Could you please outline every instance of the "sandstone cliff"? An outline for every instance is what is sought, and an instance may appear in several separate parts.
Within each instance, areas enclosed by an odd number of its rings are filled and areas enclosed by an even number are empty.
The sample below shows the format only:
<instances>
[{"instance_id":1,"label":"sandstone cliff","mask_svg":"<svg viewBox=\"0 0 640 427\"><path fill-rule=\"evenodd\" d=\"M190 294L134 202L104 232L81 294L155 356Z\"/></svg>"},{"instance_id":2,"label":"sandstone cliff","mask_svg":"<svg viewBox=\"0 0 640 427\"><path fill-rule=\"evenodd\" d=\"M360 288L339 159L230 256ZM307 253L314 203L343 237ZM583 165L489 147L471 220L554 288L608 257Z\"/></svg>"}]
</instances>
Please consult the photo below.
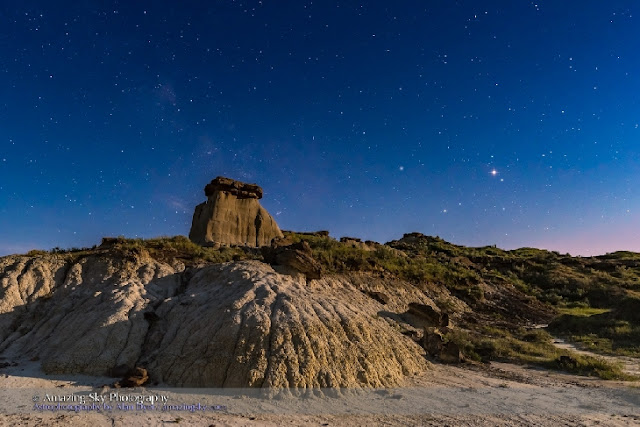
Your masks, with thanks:
<instances>
[{"instance_id":1,"label":"sandstone cliff","mask_svg":"<svg viewBox=\"0 0 640 427\"><path fill-rule=\"evenodd\" d=\"M282 233L274 219L260 204L258 200L262 197L262 189L254 184L247 184L222 177L218 177L204 187L207 201L197 206L194 213L189 238L196 243L203 245L216 246L237 245L255 247L268 246L274 237L282 237Z\"/></svg>"}]
</instances>

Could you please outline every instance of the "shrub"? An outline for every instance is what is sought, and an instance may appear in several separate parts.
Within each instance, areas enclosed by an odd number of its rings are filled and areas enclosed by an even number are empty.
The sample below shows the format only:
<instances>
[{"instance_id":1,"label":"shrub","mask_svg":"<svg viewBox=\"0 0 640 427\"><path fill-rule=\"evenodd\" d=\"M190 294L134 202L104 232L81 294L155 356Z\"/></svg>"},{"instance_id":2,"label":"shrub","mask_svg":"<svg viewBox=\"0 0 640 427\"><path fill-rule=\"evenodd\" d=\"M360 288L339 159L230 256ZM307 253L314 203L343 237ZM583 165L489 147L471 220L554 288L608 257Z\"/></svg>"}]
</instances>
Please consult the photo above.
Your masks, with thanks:
<instances>
[{"instance_id":1,"label":"shrub","mask_svg":"<svg viewBox=\"0 0 640 427\"><path fill-rule=\"evenodd\" d=\"M27 256L31 256L32 257L48 255L48 252L43 250L33 249L26 253Z\"/></svg>"}]
</instances>

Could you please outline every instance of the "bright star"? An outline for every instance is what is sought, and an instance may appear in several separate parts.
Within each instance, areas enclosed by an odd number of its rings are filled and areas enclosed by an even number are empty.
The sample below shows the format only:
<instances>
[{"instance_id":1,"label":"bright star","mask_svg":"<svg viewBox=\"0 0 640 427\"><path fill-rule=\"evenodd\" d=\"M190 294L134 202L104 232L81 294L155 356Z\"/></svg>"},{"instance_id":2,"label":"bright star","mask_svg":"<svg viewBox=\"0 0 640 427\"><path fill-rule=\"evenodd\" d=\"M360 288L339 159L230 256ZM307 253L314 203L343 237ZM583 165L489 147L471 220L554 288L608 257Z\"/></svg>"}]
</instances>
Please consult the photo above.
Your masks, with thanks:
<instances>
[{"instance_id":1,"label":"bright star","mask_svg":"<svg viewBox=\"0 0 640 427\"><path fill-rule=\"evenodd\" d=\"M494 169L490 172L492 176L496 176L498 174L497 170Z\"/></svg>"}]
</instances>

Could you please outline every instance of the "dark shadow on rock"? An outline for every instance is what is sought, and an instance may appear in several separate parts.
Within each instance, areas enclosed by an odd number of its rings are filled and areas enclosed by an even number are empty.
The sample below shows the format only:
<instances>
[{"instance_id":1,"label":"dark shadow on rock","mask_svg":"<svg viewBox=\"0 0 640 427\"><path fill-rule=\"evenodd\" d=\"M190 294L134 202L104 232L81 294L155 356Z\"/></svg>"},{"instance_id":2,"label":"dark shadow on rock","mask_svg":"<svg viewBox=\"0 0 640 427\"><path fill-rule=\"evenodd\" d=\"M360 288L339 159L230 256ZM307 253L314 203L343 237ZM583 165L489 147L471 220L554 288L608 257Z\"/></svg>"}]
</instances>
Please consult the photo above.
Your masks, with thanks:
<instances>
[{"instance_id":1,"label":"dark shadow on rock","mask_svg":"<svg viewBox=\"0 0 640 427\"><path fill-rule=\"evenodd\" d=\"M152 325L160 320L153 306L153 298L146 296L141 299L147 304L129 308L124 305L129 303L121 296L128 291L117 279L112 279L114 283L104 282L93 283L87 282L72 286L65 283L69 265L65 266L53 272L54 282L52 290L46 295L38 297L5 313L0 314L0 325L4 326L0 339L0 356L8 361L0 369L13 376L35 376L54 379L76 381L76 385L95 385L91 379L74 378L79 375L88 375L98 379L105 376L124 377L143 355L142 351L146 337ZM180 290L172 283L181 278L183 273L175 273L151 281L143 286L153 284L161 288L165 283L175 291L169 295L175 297ZM114 322L111 318L116 312L130 310L126 320ZM155 300L156 305L162 304L163 300L162 295ZM34 371L35 366L40 367L40 373ZM100 309L107 306L111 309Z\"/></svg>"},{"instance_id":2,"label":"dark shadow on rock","mask_svg":"<svg viewBox=\"0 0 640 427\"><path fill-rule=\"evenodd\" d=\"M378 291L362 291L368 296L384 305L388 304L390 300L390 298L386 293Z\"/></svg>"},{"instance_id":3,"label":"dark shadow on rock","mask_svg":"<svg viewBox=\"0 0 640 427\"><path fill-rule=\"evenodd\" d=\"M121 381L116 382L113 386L116 388L127 388L138 387L143 385L147 383L149 379L148 373L146 369L141 367L136 367L133 369L131 369L125 372Z\"/></svg>"},{"instance_id":4,"label":"dark shadow on rock","mask_svg":"<svg viewBox=\"0 0 640 427\"><path fill-rule=\"evenodd\" d=\"M304 274L307 280L320 279L322 272L322 267L313 257L313 252L307 241L302 241L294 243L290 237L274 238L269 247L264 247L261 249L263 257L266 263L277 266L284 266L292 269L297 272Z\"/></svg>"}]
</instances>

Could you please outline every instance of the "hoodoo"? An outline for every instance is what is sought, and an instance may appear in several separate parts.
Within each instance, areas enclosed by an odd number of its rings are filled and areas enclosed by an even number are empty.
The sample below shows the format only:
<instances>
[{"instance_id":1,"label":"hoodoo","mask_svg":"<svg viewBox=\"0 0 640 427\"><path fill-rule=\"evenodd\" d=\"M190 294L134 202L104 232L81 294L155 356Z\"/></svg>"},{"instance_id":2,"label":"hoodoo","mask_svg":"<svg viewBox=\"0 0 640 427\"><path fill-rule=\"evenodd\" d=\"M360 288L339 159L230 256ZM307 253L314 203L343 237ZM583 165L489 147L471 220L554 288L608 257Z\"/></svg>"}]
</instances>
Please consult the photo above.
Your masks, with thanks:
<instances>
[{"instance_id":1,"label":"hoodoo","mask_svg":"<svg viewBox=\"0 0 640 427\"><path fill-rule=\"evenodd\" d=\"M189 238L194 242L206 246L216 246L237 245L253 247L260 247L269 245L274 237L283 237L282 233L274 219L260 204L258 200L262 198L263 192L262 188L255 184L249 184L224 177L217 177L205 186L204 190L207 197L207 201L195 207Z\"/></svg>"}]
</instances>

